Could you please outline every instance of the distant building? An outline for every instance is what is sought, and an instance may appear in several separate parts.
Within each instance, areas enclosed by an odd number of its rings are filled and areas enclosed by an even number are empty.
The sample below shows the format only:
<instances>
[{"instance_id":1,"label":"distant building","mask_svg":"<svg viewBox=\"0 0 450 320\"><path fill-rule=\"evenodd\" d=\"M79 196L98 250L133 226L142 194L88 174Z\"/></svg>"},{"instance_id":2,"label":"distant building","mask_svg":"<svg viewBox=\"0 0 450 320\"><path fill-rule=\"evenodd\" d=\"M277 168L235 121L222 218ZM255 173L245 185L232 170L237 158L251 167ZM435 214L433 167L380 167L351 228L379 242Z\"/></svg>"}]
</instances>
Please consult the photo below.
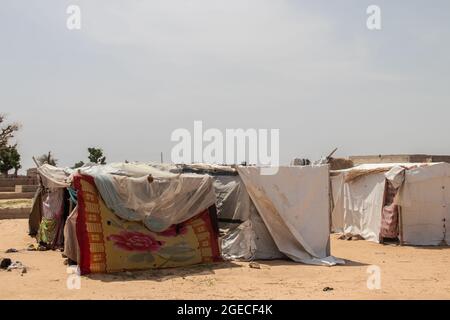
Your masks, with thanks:
<instances>
[{"instance_id":1,"label":"distant building","mask_svg":"<svg viewBox=\"0 0 450 320\"><path fill-rule=\"evenodd\" d=\"M31 169L27 169L26 174L27 177L37 178L37 168L29 168Z\"/></svg>"},{"instance_id":2,"label":"distant building","mask_svg":"<svg viewBox=\"0 0 450 320\"><path fill-rule=\"evenodd\" d=\"M308 159L299 158L295 158L291 161L291 165L294 166L306 166L311 164L310 160Z\"/></svg>"},{"instance_id":3,"label":"distant building","mask_svg":"<svg viewBox=\"0 0 450 320\"><path fill-rule=\"evenodd\" d=\"M437 155L415 154L405 154L401 155L374 155L354 156L350 156L349 159L356 165L368 163L418 163L441 162L445 162L450 163L450 155Z\"/></svg>"}]
</instances>

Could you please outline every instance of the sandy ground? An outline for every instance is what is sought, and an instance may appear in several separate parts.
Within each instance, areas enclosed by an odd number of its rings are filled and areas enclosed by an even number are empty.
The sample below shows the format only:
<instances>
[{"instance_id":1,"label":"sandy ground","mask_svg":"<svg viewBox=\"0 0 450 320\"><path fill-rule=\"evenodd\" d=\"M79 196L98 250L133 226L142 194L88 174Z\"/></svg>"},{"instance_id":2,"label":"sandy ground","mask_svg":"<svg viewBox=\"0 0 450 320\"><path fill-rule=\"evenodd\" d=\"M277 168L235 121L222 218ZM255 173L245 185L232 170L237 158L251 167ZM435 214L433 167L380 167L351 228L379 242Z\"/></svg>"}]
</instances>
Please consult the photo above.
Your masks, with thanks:
<instances>
[{"instance_id":1,"label":"sandy ground","mask_svg":"<svg viewBox=\"0 0 450 320\"><path fill-rule=\"evenodd\" d=\"M260 261L261 269L250 268L248 263L222 263L209 266L200 266L176 269L155 270L116 274L96 275L81 278L81 288L68 290L67 285L68 274L60 252L53 251L43 252L32 252L23 250L35 240L27 236L27 220L0 220L0 256L20 261L28 267L27 273L23 274L18 270L0 271L0 299L450 299L450 248L423 248L376 244L365 241L352 241L338 240L336 236L332 236L332 255L346 260L346 265L330 267L301 265L286 261ZM367 289L368 265L378 265L381 271L381 290L371 290ZM15 253L4 253L7 248L15 248L21 251ZM330 287L334 290L323 291L324 287Z\"/></svg>"}]
</instances>

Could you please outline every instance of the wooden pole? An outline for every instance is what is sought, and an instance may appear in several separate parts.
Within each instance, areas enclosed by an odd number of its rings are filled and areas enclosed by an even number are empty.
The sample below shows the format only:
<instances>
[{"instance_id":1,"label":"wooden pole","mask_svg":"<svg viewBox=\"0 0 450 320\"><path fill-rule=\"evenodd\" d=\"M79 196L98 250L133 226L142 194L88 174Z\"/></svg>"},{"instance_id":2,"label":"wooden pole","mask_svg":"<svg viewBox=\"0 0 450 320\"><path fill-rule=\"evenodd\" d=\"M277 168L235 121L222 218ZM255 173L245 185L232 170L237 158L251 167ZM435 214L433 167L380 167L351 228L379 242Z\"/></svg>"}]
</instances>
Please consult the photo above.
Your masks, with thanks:
<instances>
[{"instance_id":1,"label":"wooden pole","mask_svg":"<svg viewBox=\"0 0 450 320\"><path fill-rule=\"evenodd\" d=\"M37 161L34 156L32 158L38 168L40 167L39 163Z\"/></svg>"},{"instance_id":2,"label":"wooden pole","mask_svg":"<svg viewBox=\"0 0 450 320\"><path fill-rule=\"evenodd\" d=\"M397 208L398 208L399 222L399 230L400 244L402 247L404 243L403 232L403 225L402 212L401 207L399 204Z\"/></svg>"},{"instance_id":3,"label":"wooden pole","mask_svg":"<svg viewBox=\"0 0 450 320\"><path fill-rule=\"evenodd\" d=\"M328 192L329 198L329 234L326 250L327 255L331 255L331 241L332 223L332 210L333 212L335 206L333 196L332 183L330 173L328 169L329 184L329 188Z\"/></svg>"}]
</instances>

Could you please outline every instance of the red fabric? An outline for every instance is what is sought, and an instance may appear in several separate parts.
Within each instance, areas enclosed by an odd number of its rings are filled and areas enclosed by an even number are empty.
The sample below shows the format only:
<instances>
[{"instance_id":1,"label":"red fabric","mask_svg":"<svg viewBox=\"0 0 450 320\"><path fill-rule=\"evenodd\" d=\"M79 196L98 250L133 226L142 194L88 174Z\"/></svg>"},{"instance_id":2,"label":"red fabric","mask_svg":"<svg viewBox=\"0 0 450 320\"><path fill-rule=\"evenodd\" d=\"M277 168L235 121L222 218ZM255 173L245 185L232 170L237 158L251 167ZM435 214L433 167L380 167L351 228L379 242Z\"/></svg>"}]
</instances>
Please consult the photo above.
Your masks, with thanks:
<instances>
[{"instance_id":1,"label":"red fabric","mask_svg":"<svg viewBox=\"0 0 450 320\"><path fill-rule=\"evenodd\" d=\"M398 236L398 210L397 206L393 204L390 205L383 208L381 225L381 236L385 238L397 238Z\"/></svg>"},{"instance_id":2,"label":"red fabric","mask_svg":"<svg viewBox=\"0 0 450 320\"><path fill-rule=\"evenodd\" d=\"M90 176L86 176L76 175L74 178L74 186L77 191L78 207L78 212L76 224L76 231L80 252L80 261L78 261L79 268L81 274L86 274L90 273L90 254L88 232L87 233L85 214L86 211L84 199L84 195L81 191L81 179L87 180L90 184L95 185L94 179Z\"/></svg>"},{"instance_id":3,"label":"red fabric","mask_svg":"<svg viewBox=\"0 0 450 320\"><path fill-rule=\"evenodd\" d=\"M394 188L390 182L387 182L386 187L384 203L381 220L380 236L384 238L398 238L398 206L394 204L394 199L397 193L397 189Z\"/></svg>"},{"instance_id":4,"label":"red fabric","mask_svg":"<svg viewBox=\"0 0 450 320\"><path fill-rule=\"evenodd\" d=\"M86 206L86 202L92 202L91 196L95 198L100 197L99 193L92 194L93 191L89 191L83 190L83 185L86 186L86 182L96 190L94 178L86 175L76 175L74 178L74 185L77 191L78 205L78 214L76 222L76 228L77 238L80 250L79 266L81 274L88 274L94 272L107 272L110 268L107 252L101 253L97 251L91 252L91 247L99 244L104 245L106 241L112 241L122 249L134 249L131 251L146 251L150 252L153 250L136 250L136 248L154 249L165 246L165 241L160 237L175 237L182 236L186 231L186 225L191 223L197 225L199 219L203 221L202 223L209 233L209 247L212 253L211 257L204 257L201 263L222 261L218 241L219 234L217 224L216 209L214 205L198 214L194 217L177 225L173 225L168 229L160 233L153 233L153 236L124 231L112 236L105 234L99 238L93 239L93 233L103 235L103 230L99 233L96 231L88 231L87 226L92 219L92 212L89 216ZM105 215L114 213L100 212L96 211L97 218L96 222L107 221ZM98 268L100 262L104 267ZM93 208L90 206L91 213Z\"/></svg>"}]
</instances>

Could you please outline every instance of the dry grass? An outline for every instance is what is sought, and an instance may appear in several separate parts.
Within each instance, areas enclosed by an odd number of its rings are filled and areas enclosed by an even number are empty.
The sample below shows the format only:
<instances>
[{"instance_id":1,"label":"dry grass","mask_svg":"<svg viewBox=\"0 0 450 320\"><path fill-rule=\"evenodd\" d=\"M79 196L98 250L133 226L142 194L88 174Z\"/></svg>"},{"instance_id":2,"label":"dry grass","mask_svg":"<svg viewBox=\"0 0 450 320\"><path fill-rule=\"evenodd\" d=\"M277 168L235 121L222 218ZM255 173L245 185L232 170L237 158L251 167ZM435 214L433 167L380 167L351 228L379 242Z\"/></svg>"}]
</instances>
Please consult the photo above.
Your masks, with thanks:
<instances>
[{"instance_id":1,"label":"dry grass","mask_svg":"<svg viewBox=\"0 0 450 320\"><path fill-rule=\"evenodd\" d=\"M0 209L11 208L30 208L32 205L32 199L11 199L9 200L0 200Z\"/></svg>"}]
</instances>

